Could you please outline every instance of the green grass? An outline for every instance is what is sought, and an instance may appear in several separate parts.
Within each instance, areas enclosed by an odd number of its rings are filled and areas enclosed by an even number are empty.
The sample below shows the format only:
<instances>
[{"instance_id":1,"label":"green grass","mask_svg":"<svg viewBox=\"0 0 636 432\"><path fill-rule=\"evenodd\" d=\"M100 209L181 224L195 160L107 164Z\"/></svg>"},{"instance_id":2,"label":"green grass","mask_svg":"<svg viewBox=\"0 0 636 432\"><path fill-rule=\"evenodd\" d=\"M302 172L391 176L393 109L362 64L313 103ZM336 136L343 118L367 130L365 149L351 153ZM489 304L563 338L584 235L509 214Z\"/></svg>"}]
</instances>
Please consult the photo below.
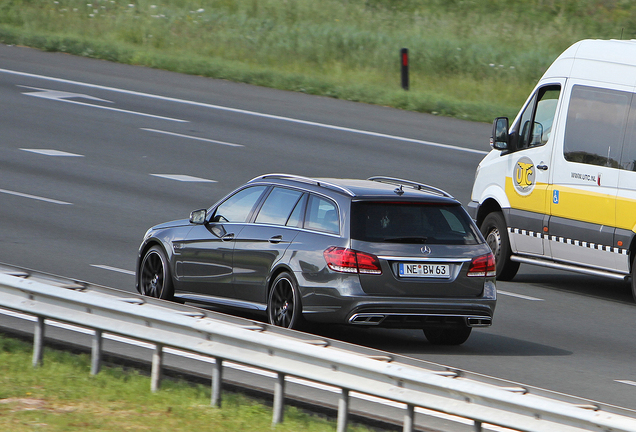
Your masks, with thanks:
<instances>
[{"instance_id":1,"label":"green grass","mask_svg":"<svg viewBox=\"0 0 636 432\"><path fill-rule=\"evenodd\" d=\"M488 121L500 114L513 115L543 72L559 53L575 41L586 38L632 38L636 32L636 3L622 0L200 0L3 0L0 4L0 41L97 58L322 95L462 118ZM399 49L410 48L411 90L405 93L400 87L399 68Z\"/></svg>"},{"instance_id":2,"label":"green grass","mask_svg":"<svg viewBox=\"0 0 636 432\"><path fill-rule=\"evenodd\" d=\"M31 364L32 348L30 344L0 334L0 430L16 432L29 431L93 431L108 432L137 431L195 432L208 431L222 432L259 431L304 431L309 432L332 431L336 429L335 422L309 415L293 407L286 407L284 422L272 428L272 408L240 394L224 392L222 408L210 407L210 392L208 387L175 380L163 380L161 391L150 393L150 378L135 370L107 367L95 376L90 376L90 357L45 348L43 365L35 370ZM367 429L353 425L350 430L361 432Z\"/></svg>"}]
</instances>

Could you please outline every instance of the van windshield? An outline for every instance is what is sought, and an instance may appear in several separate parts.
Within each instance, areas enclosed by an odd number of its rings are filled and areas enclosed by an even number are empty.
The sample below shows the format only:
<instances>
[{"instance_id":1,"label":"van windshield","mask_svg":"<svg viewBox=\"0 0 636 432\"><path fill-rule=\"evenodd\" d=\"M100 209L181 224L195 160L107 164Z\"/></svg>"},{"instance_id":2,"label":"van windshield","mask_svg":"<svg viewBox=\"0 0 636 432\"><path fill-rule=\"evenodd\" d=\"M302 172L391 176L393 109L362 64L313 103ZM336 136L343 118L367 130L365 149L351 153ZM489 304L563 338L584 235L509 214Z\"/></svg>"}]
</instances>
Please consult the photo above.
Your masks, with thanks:
<instances>
[{"instance_id":1,"label":"van windshield","mask_svg":"<svg viewBox=\"0 0 636 432\"><path fill-rule=\"evenodd\" d=\"M402 243L415 244L478 244L479 240L469 216L460 205L420 202L391 202L357 201L352 203L351 230L351 238L358 240L372 242Z\"/></svg>"}]
</instances>

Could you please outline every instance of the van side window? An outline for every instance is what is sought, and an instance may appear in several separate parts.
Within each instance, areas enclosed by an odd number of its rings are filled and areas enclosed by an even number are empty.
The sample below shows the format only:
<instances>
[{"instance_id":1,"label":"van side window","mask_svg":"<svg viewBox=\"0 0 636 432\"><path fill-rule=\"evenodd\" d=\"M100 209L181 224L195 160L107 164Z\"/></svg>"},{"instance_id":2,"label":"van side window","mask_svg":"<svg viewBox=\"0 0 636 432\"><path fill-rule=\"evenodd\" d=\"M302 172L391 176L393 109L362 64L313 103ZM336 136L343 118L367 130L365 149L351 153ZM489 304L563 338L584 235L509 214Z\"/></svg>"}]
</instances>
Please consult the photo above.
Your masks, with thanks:
<instances>
[{"instance_id":1,"label":"van side window","mask_svg":"<svg viewBox=\"0 0 636 432\"><path fill-rule=\"evenodd\" d=\"M564 142L564 156L567 161L618 168L632 93L577 85L572 88L572 93L569 104Z\"/></svg>"},{"instance_id":2,"label":"van side window","mask_svg":"<svg viewBox=\"0 0 636 432\"><path fill-rule=\"evenodd\" d=\"M557 85L551 85L539 89L527 106L522 115L515 131L512 131L512 150L521 150L546 144L551 134L561 87Z\"/></svg>"},{"instance_id":3,"label":"van side window","mask_svg":"<svg viewBox=\"0 0 636 432\"><path fill-rule=\"evenodd\" d=\"M620 163L620 168L625 170L636 171L636 98L632 97L632 103L628 123L628 132L627 137L625 140Z\"/></svg>"}]
</instances>

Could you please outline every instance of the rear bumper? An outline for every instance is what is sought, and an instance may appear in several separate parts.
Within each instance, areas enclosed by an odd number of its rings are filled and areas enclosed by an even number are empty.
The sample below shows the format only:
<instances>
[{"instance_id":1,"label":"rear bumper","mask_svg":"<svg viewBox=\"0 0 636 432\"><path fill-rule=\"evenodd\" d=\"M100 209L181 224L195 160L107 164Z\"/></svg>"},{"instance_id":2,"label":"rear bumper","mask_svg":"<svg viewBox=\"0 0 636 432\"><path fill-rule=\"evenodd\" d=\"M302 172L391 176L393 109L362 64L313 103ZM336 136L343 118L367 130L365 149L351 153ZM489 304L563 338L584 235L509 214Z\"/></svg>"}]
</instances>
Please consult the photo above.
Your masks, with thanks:
<instances>
[{"instance_id":1,"label":"rear bumper","mask_svg":"<svg viewBox=\"0 0 636 432\"><path fill-rule=\"evenodd\" d=\"M318 295L308 295L303 298L303 316L309 321L392 328L405 328L445 327L463 325L471 327L486 327L492 324L496 302L496 292L494 279L485 281L483 296L475 298L403 298L368 296L344 296L339 294L337 290L324 290Z\"/></svg>"}]
</instances>

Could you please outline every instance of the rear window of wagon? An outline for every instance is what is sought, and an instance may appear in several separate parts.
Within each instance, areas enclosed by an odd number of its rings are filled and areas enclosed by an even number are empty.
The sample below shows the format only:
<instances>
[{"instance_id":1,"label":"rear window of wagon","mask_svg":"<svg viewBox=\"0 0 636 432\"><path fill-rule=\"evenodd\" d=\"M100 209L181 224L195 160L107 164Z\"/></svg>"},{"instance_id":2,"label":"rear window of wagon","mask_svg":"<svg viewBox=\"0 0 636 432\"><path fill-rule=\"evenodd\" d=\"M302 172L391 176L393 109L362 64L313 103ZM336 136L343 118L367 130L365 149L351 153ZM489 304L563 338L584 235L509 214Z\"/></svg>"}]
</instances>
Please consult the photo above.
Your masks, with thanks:
<instances>
[{"instance_id":1,"label":"rear window of wagon","mask_svg":"<svg viewBox=\"0 0 636 432\"><path fill-rule=\"evenodd\" d=\"M404 243L413 244L459 244L466 245L479 243L479 238L468 215L459 204L415 202L396 202L356 201L352 203L350 232L353 239L370 242Z\"/></svg>"}]
</instances>

